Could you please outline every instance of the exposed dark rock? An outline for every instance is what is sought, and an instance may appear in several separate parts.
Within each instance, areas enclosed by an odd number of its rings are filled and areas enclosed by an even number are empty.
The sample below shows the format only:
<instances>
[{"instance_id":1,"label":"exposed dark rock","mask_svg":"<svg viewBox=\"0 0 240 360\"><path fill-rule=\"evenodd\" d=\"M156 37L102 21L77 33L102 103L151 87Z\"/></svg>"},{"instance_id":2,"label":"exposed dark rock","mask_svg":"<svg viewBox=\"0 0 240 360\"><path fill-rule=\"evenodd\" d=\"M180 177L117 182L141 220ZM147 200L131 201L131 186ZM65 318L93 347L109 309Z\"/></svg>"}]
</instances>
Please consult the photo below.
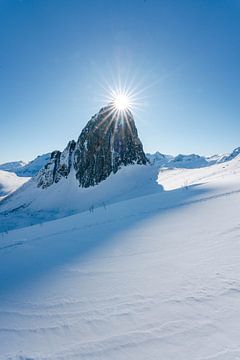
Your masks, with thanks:
<instances>
[{"instance_id":1,"label":"exposed dark rock","mask_svg":"<svg viewBox=\"0 0 240 360\"><path fill-rule=\"evenodd\" d=\"M72 158L76 143L73 139L68 144L64 151L62 153L59 151L52 151L50 161L44 166L37 176L37 183L38 187L46 188L55 183L59 182L62 177L66 177L69 175L72 165Z\"/></svg>"},{"instance_id":2,"label":"exposed dark rock","mask_svg":"<svg viewBox=\"0 0 240 360\"><path fill-rule=\"evenodd\" d=\"M37 177L37 182L39 187L45 188L61 180L62 177L67 177L72 169L75 171L76 178L79 182L79 186L84 187L94 186L107 178L111 173L115 173L123 166L134 164L146 165L149 162L143 150L142 144L139 138L133 117L130 111L118 112L114 109L112 104L101 109L99 113L92 117L80 134L77 143L74 140L70 141L64 152L57 151L53 152L49 162L40 172Z\"/></svg>"},{"instance_id":3,"label":"exposed dark rock","mask_svg":"<svg viewBox=\"0 0 240 360\"><path fill-rule=\"evenodd\" d=\"M75 149L76 145L76 143L73 139L72 141L70 141L65 149L61 154L59 164L56 171L55 178L55 182L58 182L61 178L62 177L67 177L69 174L72 167L73 153Z\"/></svg>"},{"instance_id":4,"label":"exposed dark rock","mask_svg":"<svg viewBox=\"0 0 240 360\"><path fill-rule=\"evenodd\" d=\"M146 164L148 161L143 150L142 144L139 138L132 114L129 111L116 113L111 105L101 109L99 113L94 116L87 124L80 135L76 145L76 150L74 156L74 166L77 178L80 186L85 187L93 186L99 183L108 177L111 173L115 173L119 170L121 166L125 166L131 164Z\"/></svg>"},{"instance_id":5,"label":"exposed dark rock","mask_svg":"<svg viewBox=\"0 0 240 360\"><path fill-rule=\"evenodd\" d=\"M56 171L59 165L60 158L61 154L61 152L56 150L51 153L51 157L49 162L42 168L37 176L37 181L38 187L46 188L47 187L53 184L55 180Z\"/></svg>"}]
</instances>

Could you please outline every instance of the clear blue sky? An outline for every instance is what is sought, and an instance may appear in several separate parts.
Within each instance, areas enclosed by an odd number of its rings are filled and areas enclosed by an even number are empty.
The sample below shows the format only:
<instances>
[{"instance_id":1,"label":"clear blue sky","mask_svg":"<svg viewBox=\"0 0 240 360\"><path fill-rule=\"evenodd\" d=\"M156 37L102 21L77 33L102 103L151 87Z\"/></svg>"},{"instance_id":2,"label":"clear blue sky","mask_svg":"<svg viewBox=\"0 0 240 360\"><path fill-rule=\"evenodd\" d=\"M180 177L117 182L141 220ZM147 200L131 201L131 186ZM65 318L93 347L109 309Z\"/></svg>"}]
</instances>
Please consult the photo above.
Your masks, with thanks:
<instances>
[{"instance_id":1,"label":"clear blue sky","mask_svg":"<svg viewBox=\"0 0 240 360\"><path fill-rule=\"evenodd\" d=\"M158 150L165 153L191 153L210 154L230 151L240 144L240 1L236 0L180 0L40 0L0 0L0 139L1 143L0 162L22 159L29 160L39 154L57 149L63 149L70 139L76 139L89 118L104 104L103 99L105 95L102 85L105 81L113 85L119 76L130 85L132 81L142 92L139 96L140 107L136 112L136 122L145 150L151 152Z\"/></svg>"}]
</instances>

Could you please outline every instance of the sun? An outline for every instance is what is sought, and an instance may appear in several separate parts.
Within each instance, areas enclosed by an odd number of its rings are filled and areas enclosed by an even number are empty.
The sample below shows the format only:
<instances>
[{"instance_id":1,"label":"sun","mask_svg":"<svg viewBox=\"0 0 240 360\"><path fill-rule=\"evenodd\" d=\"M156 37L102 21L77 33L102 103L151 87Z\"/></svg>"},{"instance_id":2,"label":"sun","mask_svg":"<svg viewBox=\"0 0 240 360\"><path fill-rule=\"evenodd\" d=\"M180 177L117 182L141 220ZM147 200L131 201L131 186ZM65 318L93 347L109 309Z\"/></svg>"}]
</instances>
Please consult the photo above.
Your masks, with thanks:
<instances>
[{"instance_id":1,"label":"sun","mask_svg":"<svg viewBox=\"0 0 240 360\"><path fill-rule=\"evenodd\" d=\"M118 111L124 111L129 108L130 104L130 99L128 95L121 93L116 95L113 100L114 106Z\"/></svg>"}]
</instances>

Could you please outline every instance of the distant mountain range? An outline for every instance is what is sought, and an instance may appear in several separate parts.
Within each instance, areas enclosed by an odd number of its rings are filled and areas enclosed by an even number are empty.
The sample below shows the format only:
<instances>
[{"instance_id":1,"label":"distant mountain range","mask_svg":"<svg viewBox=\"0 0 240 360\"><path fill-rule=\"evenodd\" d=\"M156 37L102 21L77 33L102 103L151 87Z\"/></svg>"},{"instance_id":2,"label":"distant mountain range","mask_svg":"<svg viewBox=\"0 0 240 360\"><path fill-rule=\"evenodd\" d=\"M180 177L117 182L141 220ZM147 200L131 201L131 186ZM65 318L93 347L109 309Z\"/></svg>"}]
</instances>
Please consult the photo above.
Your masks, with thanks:
<instances>
[{"instance_id":1,"label":"distant mountain range","mask_svg":"<svg viewBox=\"0 0 240 360\"><path fill-rule=\"evenodd\" d=\"M14 173L18 176L23 177L32 177L36 175L47 163L50 159L51 155L51 153L47 153L47 154L40 155L38 156L33 160L28 163L27 163L23 161L17 161L5 163L0 165L0 170L6 171Z\"/></svg>"},{"instance_id":2,"label":"distant mountain range","mask_svg":"<svg viewBox=\"0 0 240 360\"><path fill-rule=\"evenodd\" d=\"M235 158L240 155L240 147L234 149L231 153L220 155L214 155L210 157L201 156L196 154L190 154L188 155L180 154L176 156L168 155L163 154L159 152L152 154L146 154L151 164L152 164L160 168L164 167L169 168L200 168L212 165L229 161Z\"/></svg>"},{"instance_id":3,"label":"distant mountain range","mask_svg":"<svg viewBox=\"0 0 240 360\"><path fill-rule=\"evenodd\" d=\"M150 163L160 168L164 167L171 168L197 168L209 166L218 163L222 163L231 160L240 155L240 146L230 153L219 155L215 155L208 157L202 156L195 154L188 154L190 155L180 154L176 156L168 155L158 152L152 154L148 153L147 152L146 156ZM52 154L56 153L57 151L52 152L54 153L48 153L38 156L33 160L28 163L21 161L17 161L5 163L0 165L0 170L6 171L14 173L18 176L23 177L32 177L38 174L38 173L44 166L48 164L51 159Z\"/></svg>"},{"instance_id":4,"label":"distant mountain range","mask_svg":"<svg viewBox=\"0 0 240 360\"><path fill-rule=\"evenodd\" d=\"M181 154L174 156L163 154L159 152L152 154L145 154L133 117L130 111L119 112L110 104L103 108L89 120L77 139L69 141L66 147L62 152L58 150L40 156L28 163L17 161L0 165L0 196L4 197L0 203L0 223L2 218L3 229L7 230L66 216L79 212L87 211L97 207L104 207L108 204L136 197L152 194L163 190L163 188L157 181L160 169L184 168L189 169L204 168L212 165L227 162L239 156L240 148L236 148L232 153L207 157L194 154L187 155Z\"/></svg>"}]
</instances>

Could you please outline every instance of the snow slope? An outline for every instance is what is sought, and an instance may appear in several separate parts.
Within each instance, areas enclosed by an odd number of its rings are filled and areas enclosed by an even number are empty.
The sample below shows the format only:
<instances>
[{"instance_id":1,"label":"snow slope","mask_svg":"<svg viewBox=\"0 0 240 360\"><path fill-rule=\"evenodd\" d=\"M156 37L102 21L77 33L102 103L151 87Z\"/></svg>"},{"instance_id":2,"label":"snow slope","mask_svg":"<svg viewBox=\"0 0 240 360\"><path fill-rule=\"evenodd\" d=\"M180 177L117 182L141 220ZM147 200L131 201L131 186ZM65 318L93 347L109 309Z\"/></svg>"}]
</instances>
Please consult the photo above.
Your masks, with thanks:
<instances>
[{"instance_id":1,"label":"snow slope","mask_svg":"<svg viewBox=\"0 0 240 360\"><path fill-rule=\"evenodd\" d=\"M14 172L18 169L25 166L28 163L26 163L22 161L13 161L15 162L10 162L2 164L0 164L0 170L12 172Z\"/></svg>"},{"instance_id":2,"label":"snow slope","mask_svg":"<svg viewBox=\"0 0 240 360\"><path fill-rule=\"evenodd\" d=\"M231 181L235 182L236 178L239 174L240 162L240 156L231 161L226 162L213 165L208 167L202 168L188 169L184 168L178 169L160 169L158 180L159 184L163 185L165 190L171 190L179 188L185 188L189 186L209 183L213 182L217 183L221 183L223 177L227 181L231 182Z\"/></svg>"},{"instance_id":3,"label":"snow slope","mask_svg":"<svg viewBox=\"0 0 240 360\"><path fill-rule=\"evenodd\" d=\"M59 360L63 359L110 360L231 360L240 358L239 331L240 314L239 310L240 288L240 225L239 214L240 192L240 159L234 159L224 169L223 164L197 170L169 170L160 174L159 181L169 191L152 193L94 209L93 213L88 211L44 224L16 230L1 235L0 260L0 359L17 360ZM184 185L187 177L188 187Z\"/></svg>"},{"instance_id":4,"label":"snow slope","mask_svg":"<svg viewBox=\"0 0 240 360\"><path fill-rule=\"evenodd\" d=\"M156 182L159 170L165 174L167 179L171 178L169 183L173 182L175 187L179 185L175 181L175 174L183 187L188 185L188 171L184 169L197 169L192 174L207 174L213 170L217 164L221 166L231 166L231 159L239 159L239 147L230 154L223 157L217 156L208 158L193 154L189 155L180 155L173 157L169 155L165 155L158 152L152 155L148 154L147 156L151 163L151 166L143 167L129 167L121 170L121 174L113 175L109 179L99 186L86 189L79 188L75 178L74 171L71 171L67 179L63 178L59 183L53 185L48 189L36 188L37 179L34 179L21 188L8 199L4 203L0 204L0 231L7 230L30 225L70 215L79 212L85 211L92 207L104 206L105 203L109 204L118 201L126 200L131 197L137 197L149 193L161 191L161 187L157 186ZM47 159L42 156L37 161L38 165ZM170 168L171 172L165 171ZM201 170L201 168L206 168L206 170ZM183 175L184 179L179 175Z\"/></svg>"},{"instance_id":5,"label":"snow slope","mask_svg":"<svg viewBox=\"0 0 240 360\"><path fill-rule=\"evenodd\" d=\"M0 165L0 170L8 171L14 173L19 176L24 177L32 177L36 175L40 170L42 167L46 165L50 158L51 153L47 153L47 154L40 155L38 156L33 160L28 163L22 161L18 161L6 163Z\"/></svg>"},{"instance_id":6,"label":"snow slope","mask_svg":"<svg viewBox=\"0 0 240 360\"><path fill-rule=\"evenodd\" d=\"M0 205L0 232L11 229L30 225L70 215L79 212L89 210L90 208L103 207L112 203L156 192L162 191L162 187L157 182L158 170L154 166L133 165L124 167L115 174L111 174L108 178L96 186L87 188L79 187L74 170L70 173L67 179L63 178L59 183L55 183L50 187L43 189L37 187L36 178L30 181L9 197L4 200Z\"/></svg>"},{"instance_id":7,"label":"snow slope","mask_svg":"<svg viewBox=\"0 0 240 360\"><path fill-rule=\"evenodd\" d=\"M8 173L10 172L0 170L0 200L4 197L10 193L14 191L19 187L29 180L29 178L21 178L16 175L13 173Z\"/></svg>"},{"instance_id":8,"label":"snow slope","mask_svg":"<svg viewBox=\"0 0 240 360\"><path fill-rule=\"evenodd\" d=\"M16 173L18 176L31 177L35 176L41 169L41 168L45 166L50 159L51 154L49 153L45 154L43 154L38 156L33 160L21 167L16 170Z\"/></svg>"}]
</instances>

